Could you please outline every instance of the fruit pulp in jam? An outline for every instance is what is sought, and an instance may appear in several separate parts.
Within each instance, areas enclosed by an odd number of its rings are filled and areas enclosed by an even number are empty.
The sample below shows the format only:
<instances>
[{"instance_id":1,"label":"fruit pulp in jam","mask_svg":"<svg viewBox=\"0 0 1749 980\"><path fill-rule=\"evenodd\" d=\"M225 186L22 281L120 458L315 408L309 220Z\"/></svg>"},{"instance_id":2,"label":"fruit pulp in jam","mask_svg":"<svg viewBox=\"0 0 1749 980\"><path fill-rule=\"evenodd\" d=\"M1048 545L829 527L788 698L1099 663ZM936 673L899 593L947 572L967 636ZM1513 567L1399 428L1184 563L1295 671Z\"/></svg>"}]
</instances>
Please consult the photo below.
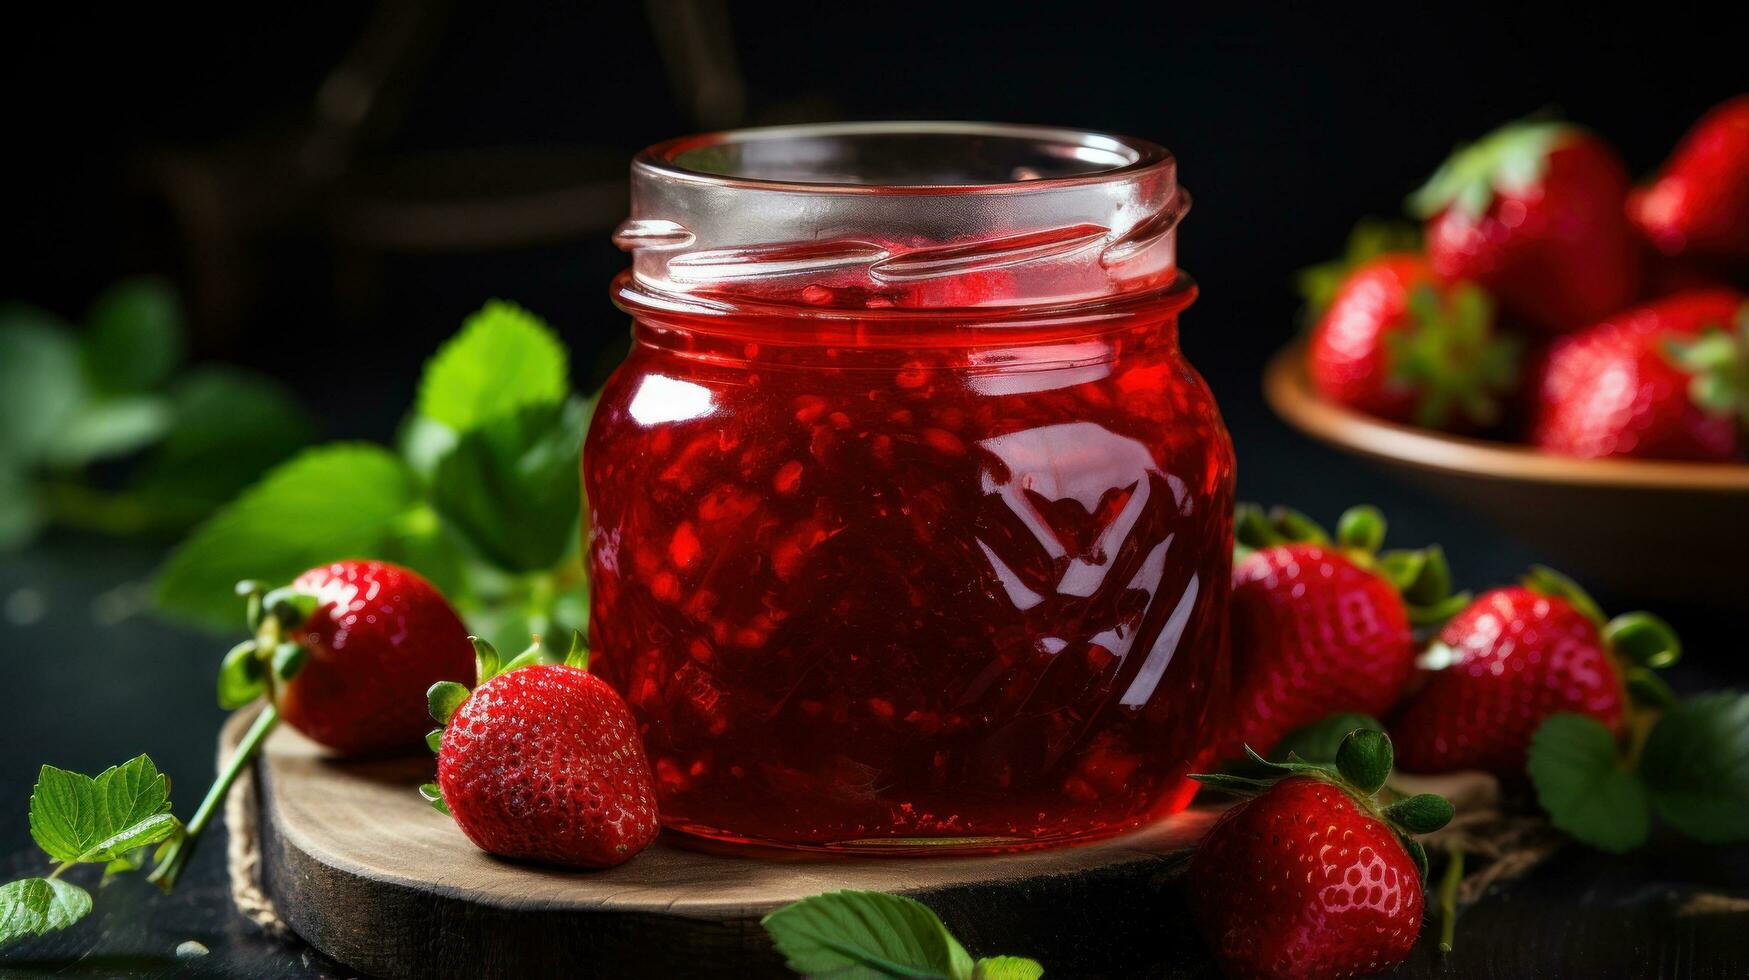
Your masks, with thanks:
<instances>
[{"instance_id":1,"label":"fruit pulp in jam","mask_svg":"<svg viewBox=\"0 0 1749 980\"><path fill-rule=\"evenodd\" d=\"M643 727L667 826L717 839L831 849L998 850L1114 834L1187 804L1224 677L1225 607L1231 544L1232 451L1210 393L1176 349L1177 305L1086 328L1000 326L1000 339L931 325L928 315L860 327L793 322L691 323L677 314L637 324L638 344L603 392L585 453L593 597L591 635L598 670L626 696Z\"/></svg>"}]
</instances>

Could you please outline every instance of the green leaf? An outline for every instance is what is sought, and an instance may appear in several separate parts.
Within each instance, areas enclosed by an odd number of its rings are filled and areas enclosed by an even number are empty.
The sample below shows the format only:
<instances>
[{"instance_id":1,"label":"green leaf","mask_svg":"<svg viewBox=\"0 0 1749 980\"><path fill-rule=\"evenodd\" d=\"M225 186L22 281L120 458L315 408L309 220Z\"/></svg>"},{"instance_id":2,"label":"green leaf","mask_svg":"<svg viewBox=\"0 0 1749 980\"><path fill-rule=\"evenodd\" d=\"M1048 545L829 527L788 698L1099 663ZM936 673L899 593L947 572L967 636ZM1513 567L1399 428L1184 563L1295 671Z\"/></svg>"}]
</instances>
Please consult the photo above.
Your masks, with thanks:
<instances>
[{"instance_id":1,"label":"green leaf","mask_svg":"<svg viewBox=\"0 0 1749 980\"><path fill-rule=\"evenodd\" d=\"M1412 834L1427 834L1441 829L1451 820L1455 812L1451 803L1442 796L1426 793L1413 796L1398 801L1385 808L1385 816Z\"/></svg>"},{"instance_id":2,"label":"green leaf","mask_svg":"<svg viewBox=\"0 0 1749 980\"><path fill-rule=\"evenodd\" d=\"M587 671L590 663L590 653L585 636L580 629L573 629L570 647L564 658L563 663L568 666Z\"/></svg>"},{"instance_id":3,"label":"green leaf","mask_svg":"<svg viewBox=\"0 0 1749 980\"><path fill-rule=\"evenodd\" d=\"M471 693L467 687L455 681L439 681L432 685L427 692L429 713L431 717L441 725L447 725L450 719L467 699Z\"/></svg>"},{"instance_id":4,"label":"green leaf","mask_svg":"<svg viewBox=\"0 0 1749 980\"><path fill-rule=\"evenodd\" d=\"M50 314L30 307L12 306L0 310L0 463L20 469L37 461L88 395L79 360L78 348L70 333Z\"/></svg>"},{"instance_id":5,"label":"green leaf","mask_svg":"<svg viewBox=\"0 0 1749 980\"><path fill-rule=\"evenodd\" d=\"M1430 218L1449 206L1471 219L1481 216L1491 204L1496 191L1519 192L1527 190L1542 178L1550 151L1574 129L1563 123L1532 119L1510 123L1470 145L1459 147L1431 178L1408 199L1408 210L1417 217Z\"/></svg>"},{"instance_id":6,"label":"green leaf","mask_svg":"<svg viewBox=\"0 0 1749 980\"><path fill-rule=\"evenodd\" d=\"M1527 768L1541 806L1549 815L1552 823L1577 839L1605 851L1622 854L1643 844L1649 832L1650 818L1646 786L1636 773L1625 771L1617 763L1616 737L1602 723L1588 716L1567 713L1550 716L1537 731L1529 748Z\"/></svg>"},{"instance_id":7,"label":"green leaf","mask_svg":"<svg viewBox=\"0 0 1749 980\"><path fill-rule=\"evenodd\" d=\"M0 885L0 947L27 936L37 936L72 925L90 912L92 906L91 897L83 888L57 879L31 878Z\"/></svg>"},{"instance_id":8,"label":"green leaf","mask_svg":"<svg viewBox=\"0 0 1749 980\"><path fill-rule=\"evenodd\" d=\"M234 646L221 661L217 682L218 704L226 710L235 710L260 697L265 691L266 670L254 640L245 640Z\"/></svg>"},{"instance_id":9,"label":"green leaf","mask_svg":"<svg viewBox=\"0 0 1749 980\"><path fill-rule=\"evenodd\" d=\"M452 815L438 785L434 783L424 783L419 788L420 796L437 811L447 816Z\"/></svg>"},{"instance_id":10,"label":"green leaf","mask_svg":"<svg viewBox=\"0 0 1749 980\"><path fill-rule=\"evenodd\" d=\"M315 436L315 423L282 385L264 376L232 368L207 368L190 371L169 388L172 422L163 442L142 467L132 489L172 524L191 524L231 498L273 466L309 444Z\"/></svg>"},{"instance_id":11,"label":"green leaf","mask_svg":"<svg viewBox=\"0 0 1749 980\"><path fill-rule=\"evenodd\" d=\"M475 651L476 674L475 685L483 685L500 672L500 656L494 646L488 641L477 636L470 636L469 639Z\"/></svg>"},{"instance_id":12,"label":"green leaf","mask_svg":"<svg viewBox=\"0 0 1749 980\"><path fill-rule=\"evenodd\" d=\"M1736 692L1717 692L1698 696L1665 713L1650 733L1642 752L1640 770L1650 790L1652 804L1661 817L1685 835L1711 845L1749 840L1749 696Z\"/></svg>"},{"instance_id":13,"label":"green leaf","mask_svg":"<svg viewBox=\"0 0 1749 980\"><path fill-rule=\"evenodd\" d=\"M1337 541L1341 547L1360 550L1370 554L1377 551L1385 539L1387 524L1382 512L1376 506L1363 505L1349 508L1340 516L1336 530Z\"/></svg>"},{"instance_id":14,"label":"green leaf","mask_svg":"<svg viewBox=\"0 0 1749 980\"><path fill-rule=\"evenodd\" d=\"M975 963L972 975L973 980L1039 980L1044 974L1043 966L1036 961L1028 958L1012 956L999 956L980 959Z\"/></svg>"},{"instance_id":15,"label":"green leaf","mask_svg":"<svg viewBox=\"0 0 1749 980\"><path fill-rule=\"evenodd\" d=\"M791 970L806 976L936 978L968 980L974 968L967 953L949 933L934 912L912 899L875 892L845 890L827 893L791 903L765 916L761 922Z\"/></svg>"},{"instance_id":16,"label":"green leaf","mask_svg":"<svg viewBox=\"0 0 1749 980\"><path fill-rule=\"evenodd\" d=\"M1393 765L1393 751L1390 739L1384 732L1370 729L1357 729L1345 736L1337 751L1336 766L1342 777L1363 794L1369 796L1379 790L1388 778Z\"/></svg>"},{"instance_id":17,"label":"green leaf","mask_svg":"<svg viewBox=\"0 0 1749 980\"><path fill-rule=\"evenodd\" d=\"M587 427L586 404L580 399L569 399L561 404L532 405L509 416L489 420L462 437L455 449L438 463L432 489L436 505L490 561L510 571L536 571L549 568L576 547L581 504L579 458Z\"/></svg>"},{"instance_id":18,"label":"green leaf","mask_svg":"<svg viewBox=\"0 0 1749 980\"><path fill-rule=\"evenodd\" d=\"M168 780L146 755L138 756L119 766L109 768L94 778L44 764L31 797L29 816L31 834L43 850L58 862L108 862L135 848L162 839L175 831L176 821L167 815L170 808Z\"/></svg>"},{"instance_id":19,"label":"green leaf","mask_svg":"<svg viewBox=\"0 0 1749 980\"><path fill-rule=\"evenodd\" d=\"M4 460L0 460L0 552L20 547L30 542L43 524L44 516L35 489L27 477Z\"/></svg>"},{"instance_id":20,"label":"green leaf","mask_svg":"<svg viewBox=\"0 0 1749 980\"><path fill-rule=\"evenodd\" d=\"M138 278L117 283L101 294L91 306L81 347L84 370L95 388L110 393L134 393L148 390L165 381L182 358L184 345L182 311L172 288L164 281L153 278Z\"/></svg>"},{"instance_id":21,"label":"green leaf","mask_svg":"<svg viewBox=\"0 0 1749 980\"><path fill-rule=\"evenodd\" d=\"M274 676L281 682L289 681L297 676L307 663L310 655L308 649L293 641L283 641L275 647L272 657L272 668Z\"/></svg>"},{"instance_id":22,"label":"green leaf","mask_svg":"<svg viewBox=\"0 0 1749 980\"><path fill-rule=\"evenodd\" d=\"M440 727L433 729L427 733L425 740L428 747L433 753L437 753L441 751L444 729Z\"/></svg>"},{"instance_id":23,"label":"green leaf","mask_svg":"<svg viewBox=\"0 0 1749 980\"><path fill-rule=\"evenodd\" d=\"M1662 619L1650 613L1641 611L1628 613L1615 617L1605 626L1604 635L1612 651L1632 663L1646 668L1661 669L1675 664L1681 657L1681 644L1673 628Z\"/></svg>"},{"instance_id":24,"label":"green leaf","mask_svg":"<svg viewBox=\"0 0 1749 980\"><path fill-rule=\"evenodd\" d=\"M428 362L421 381L416 405L419 414L465 434L486 421L510 415L527 406L559 403L569 391L567 353L555 334L538 318L509 302L492 301L466 321L461 331Z\"/></svg>"},{"instance_id":25,"label":"green leaf","mask_svg":"<svg viewBox=\"0 0 1749 980\"><path fill-rule=\"evenodd\" d=\"M162 396L134 395L85 402L65 423L43 453L43 458L53 465L74 466L100 459L122 456L141 450L160 440L171 427L173 410Z\"/></svg>"},{"instance_id":26,"label":"green leaf","mask_svg":"<svg viewBox=\"0 0 1749 980\"><path fill-rule=\"evenodd\" d=\"M157 602L164 612L222 628L240 620L244 602L233 593L233 583L246 577L285 582L314 565L350 557L376 556L399 516L415 502L415 486L405 466L387 450L367 444L335 444L311 450L281 465L204 524L171 557L157 580Z\"/></svg>"},{"instance_id":27,"label":"green leaf","mask_svg":"<svg viewBox=\"0 0 1749 980\"><path fill-rule=\"evenodd\" d=\"M1358 713L1338 713L1292 731L1273 748L1269 756L1271 760L1278 761L1286 759L1290 753L1308 762L1319 764L1332 764L1336 761L1338 749L1348 734L1357 730L1384 731L1384 725L1369 716Z\"/></svg>"}]
</instances>

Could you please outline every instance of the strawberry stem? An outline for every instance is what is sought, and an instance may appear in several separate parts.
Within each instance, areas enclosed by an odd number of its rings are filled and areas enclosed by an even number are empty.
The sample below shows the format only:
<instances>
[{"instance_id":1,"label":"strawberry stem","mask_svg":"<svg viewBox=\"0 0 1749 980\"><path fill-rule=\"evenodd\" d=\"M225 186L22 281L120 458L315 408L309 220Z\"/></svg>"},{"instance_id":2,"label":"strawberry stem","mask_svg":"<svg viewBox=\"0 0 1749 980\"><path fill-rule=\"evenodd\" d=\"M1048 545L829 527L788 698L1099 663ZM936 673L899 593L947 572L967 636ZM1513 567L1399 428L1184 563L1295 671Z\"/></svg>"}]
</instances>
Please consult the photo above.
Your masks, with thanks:
<instances>
[{"instance_id":1,"label":"strawberry stem","mask_svg":"<svg viewBox=\"0 0 1749 980\"><path fill-rule=\"evenodd\" d=\"M275 705L269 702L261 710L186 826L185 832L171 843L148 878L166 892L171 890L190 859L203 832L219 809L236 780L252 763L262 744L278 723L280 716Z\"/></svg>"},{"instance_id":2,"label":"strawberry stem","mask_svg":"<svg viewBox=\"0 0 1749 980\"><path fill-rule=\"evenodd\" d=\"M1465 853L1460 843L1452 849L1438 892L1438 897L1441 922L1439 946L1440 953L1449 953L1454 949L1455 928L1458 915L1457 904L1457 893L1463 877Z\"/></svg>"}]
</instances>

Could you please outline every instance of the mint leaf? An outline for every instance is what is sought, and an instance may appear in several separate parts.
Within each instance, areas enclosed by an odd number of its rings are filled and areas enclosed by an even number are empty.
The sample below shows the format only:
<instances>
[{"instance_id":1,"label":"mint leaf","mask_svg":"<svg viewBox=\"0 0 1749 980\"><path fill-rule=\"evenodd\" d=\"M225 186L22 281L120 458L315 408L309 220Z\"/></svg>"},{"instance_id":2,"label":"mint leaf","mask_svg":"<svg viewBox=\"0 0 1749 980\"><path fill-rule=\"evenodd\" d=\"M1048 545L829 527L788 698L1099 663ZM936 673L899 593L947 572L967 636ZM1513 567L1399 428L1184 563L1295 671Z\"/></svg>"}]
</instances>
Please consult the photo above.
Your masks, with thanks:
<instances>
[{"instance_id":1,"label":"mint leaf","mask_svg":"<svg viewBox=\"0 0 1749 980\"><path fill-rule=\"evenodd\" d=\"M62 929L78 921L90 912L92 903L89 893L75 885L57 879L31 878L0 885L0 946L28 936L39 936L49 931Z\"/></svg>"},{"instance_id":2,"label":"mint leaf","mask_svg":"<svg viewBox=\"0 0 1749 980\"><path fill-rule=\"evenodd\" d=\"M75 340L51 314L30 307L13 306L0 310L0 461L20 468L37 460L87 395Z\"/></svg>"},{"instance_id":3,"label":"mint leaf","mask_svg":"<svg viewBox=\"0 0 1749 980\"><path fill-rule=\"evenodd\" d=\"M109 862L136 848L165 839L178 827L170 809L168 780L147 756L140 755L93 778L44 764L31 797L29 815L30 833L44 851L59 862Z\"/></svg>"},{"instance_id":4,"label":"mint leaf","mask_svg":"<svg viewBox=\"0 0 1749 980\"><path fill-rule=\"evenodd\" d=\"M1036 961L1028 958L1012 956L1000 956L980 959L975 964L972 976L974 980L1039 980L1044 974L1043 966Z\"/></svg>"},{"instance_id":5,"label":"mint leaf","mask_svg":"<svg viewBox=\"0 0 1749 980\"><path fill-rule=\"evenodd\" d=\"M314 565L350 557L374 555L416 498L412 477L400 460L387 450L369 444L341 443L312 449L279 466L200 527L171 557L156 581L156 598L161 610L222 628L240 621L244 601L231 590L242 579L284 582Z\"/></svg>"},{"instance_id":6,"label":"mint leaf","mask_svg":"<svg viewBox=\"0 0 1749 980\"><path fill-rule=\"evenodd\" d=\"M1716 692L1698 696L1668 711L1649 734L1641 756L1640 770L1650 790L1652 803L1658 815L1687 836L1711 845L1749 840L1749 696L1735 692Z\"/></svg>"},{"instance_id":7,"label":"mint leaf","mask_svg":"<svg viewBox=\"0 0 1749 980\"><path fill-rule=\"evenodd\" d=\"M508 415L525 406L561 401L569 390L567 352L554 333L538 318L511 303L494 300L468 319L456 336L446 343L427 364L419 388L416 411L463 434L490 419Z\"/></svg>"},{"instance_id":8,"label":"mint leaf","mask_svg":"<svg viewBox=\"0 0 1749 980\"><path fill-rule=\"evenodd\" d=\"M968 954L950 934L935 913L915 900L876 892L842 890L808 898L782 907L764 917L761 922L791 970L806 976L940 978L970 980L974 967Z\"/></svg>"},{"instance_id":9,"label":"mint leaf","mask_svg":"<svg viewBox=\"0 0 1749 980\"><path fill-rule=\"evenodd\" d=\"M1269 754L1270 761L1284 761L1290 752L1306 762L1320 764L1334 764L1340 746L1349 733L1357 730L1384 731L1384 726L1366 714L1348 712L1335 714L1292 731L1282 738Z\"/></svg>"},{"instance_id":10,"label":"mint leaf","mask_svg":"<svg viewBox=\"0 0 1749 980\"><path fill-rule=\"evenodd\" d=\"M489 560L510 571L535 571L549 568L577 545L580 507L579 458L587 425L587 404L573 397L561 403L528 406L511 415L487 420L464 435L454 449L437 464L431 488L437 508L466 534Z\"/></svg>"},{"instance_id":11,"label":"mint leaf","mask_svg":"<svg viewBox=\"0 0 1749 980\"><path fill-rule=\"evenodd\" d=\"M81 347L84 370L94 387L109 393L134 393L148 390L165 381L183 355L183 317L175 293L166 282L153 278L138 278L114 284L93 302Z\"/></svg>"},{"instance_id":12,"label":"mint leaf","mask_svg":"<svg viewBox=\"0 0 1749 980\"><path fill-rule=\"evenodd\" d=\"M43 457L52 464L60 466L76 466L100 459L122 456L141 450L162 438L171 426L172 410L164 398L147 395L134 395L87 401L68 418L58 431L54 440L45 447Z\"/></svg>"},{"instance_id":13,"label":"mint leaf","mask_svg":"<svg viewBox=\"0 0 1749 980\"><path fill-rule=\"evenodd\" d=\"M1649 832L1650 817L1646 787L1638 775L1618 767L1616 738L1599 720L1583 715L1565 713L1549 717L1534 735L1528 754L1527 769L1541 805L1554 825L1577 839L1605 851L1622 854L1643 844Z\"/></svg>"}]
</instances>

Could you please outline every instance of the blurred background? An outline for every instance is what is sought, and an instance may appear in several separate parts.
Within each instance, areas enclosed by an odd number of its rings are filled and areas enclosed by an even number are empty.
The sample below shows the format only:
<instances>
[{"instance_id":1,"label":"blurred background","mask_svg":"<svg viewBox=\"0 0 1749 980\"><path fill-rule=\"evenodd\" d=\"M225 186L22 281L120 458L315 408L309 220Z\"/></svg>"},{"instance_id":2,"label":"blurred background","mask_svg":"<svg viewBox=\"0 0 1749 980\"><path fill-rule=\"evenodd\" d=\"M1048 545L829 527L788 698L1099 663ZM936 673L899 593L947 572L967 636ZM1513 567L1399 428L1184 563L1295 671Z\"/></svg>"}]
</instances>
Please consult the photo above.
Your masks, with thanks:
<instances>
[{"instance_id":1,"label":"blurred background","mask_svg":"<svg viewBox=\"0 0 1749 980\"><path fill-rule=\"evenodd\" d=\"M1184 321L1183 344L1220 399L1238 448L1242 497L1294 503L1325 521L1361 498L1391 507L1399 543L1446 540L1462 583L1478 587L1512 574L1537 555L1286 430L1261 404L1261 364L1299 328L1293 271L1337 253L1356 218L1392 215L1456 143L1550 106L1605 135L1639 175L1649 173L1705 108L1749 86L1741 32L1676 4L1615 16L1592 4L1447 5L1438 12L1356 5L1008 4L450 3L384 2L233 6L209 13L177 5L35 5L8 14L4 100L10 176L0 187L11 247L0 275L0 299L28 301L77 324L102 288L129 275L157 273L174 285L186 310L191 362L237 364L265 374L310 411L319 437L389 440L411 399L421 364L488 297L508 298L545 317L571 346L577 384L591 390L625 341L628 321L607 302L607 282L625 263L607 236L625 212L626 165L641 146L685 131L834 119L979 119L1093 128L1143 136L1172 148L1197 203L1181 232L1181 257L1204 291ZM162 558L164 541L130 544L59 529L0 561L0 663L31 710L0 739L0 853L24 847L24 796L40 759L90 772L146 749L189 790L204 782L220 711L211 703L210 672L228 641L186 633L143 614L142 584Z\"/></svg>"}]
</instances>

